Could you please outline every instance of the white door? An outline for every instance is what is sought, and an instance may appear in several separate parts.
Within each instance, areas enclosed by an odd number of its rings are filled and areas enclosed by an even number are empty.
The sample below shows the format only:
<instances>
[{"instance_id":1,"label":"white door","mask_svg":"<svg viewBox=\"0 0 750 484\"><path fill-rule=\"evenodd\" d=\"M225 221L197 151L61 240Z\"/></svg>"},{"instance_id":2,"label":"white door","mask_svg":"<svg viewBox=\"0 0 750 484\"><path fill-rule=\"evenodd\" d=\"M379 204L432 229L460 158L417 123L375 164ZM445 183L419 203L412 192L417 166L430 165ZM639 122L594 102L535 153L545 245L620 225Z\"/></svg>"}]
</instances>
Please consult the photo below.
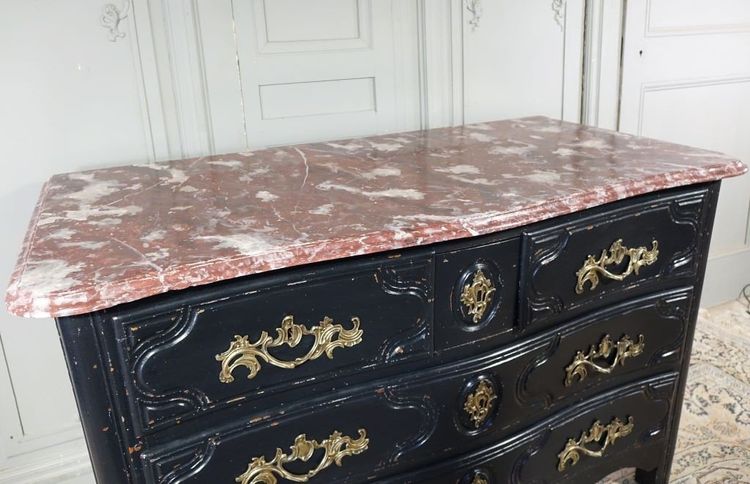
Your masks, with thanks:
<instances>
[{"instance_id":1,"label":"white door","mask_svg":"<svg viewBox=\"0 0 750 484\"><path fill-rule=\"evenodd\" d=\"M584 0L463 0L463 73L465 121L469 123L532 115L544 115L578 122L580 118L582 58L584 23Z\"/></svg>"},{"instance_id":2,"label":"white door","mask_svg":"<svg viewBox=\"0 0 750 484\"><path fill-rule=\"evenodd\" d=\"M418 129L420 124L417 40L417 2L413 0L245 0L233 2L233 13L248 146L272 145Z\"/></svg>"},{"instance_id":3,"label":"white door","mask_svg":"<svg viewBox=\"0 0 750 484\"><path fill-rule=\"evenodd\" d=\"M623 58L623 71L620 118L620 130L632 133L725 152L748 162L750 158L750 0L629 0L627 4ZM748 224L750 200L750 175L722 182L722 192L716 218L702 304L712 304L737 297L743 284L750 283L750 234Z\"/></svg>"}]
</instances>

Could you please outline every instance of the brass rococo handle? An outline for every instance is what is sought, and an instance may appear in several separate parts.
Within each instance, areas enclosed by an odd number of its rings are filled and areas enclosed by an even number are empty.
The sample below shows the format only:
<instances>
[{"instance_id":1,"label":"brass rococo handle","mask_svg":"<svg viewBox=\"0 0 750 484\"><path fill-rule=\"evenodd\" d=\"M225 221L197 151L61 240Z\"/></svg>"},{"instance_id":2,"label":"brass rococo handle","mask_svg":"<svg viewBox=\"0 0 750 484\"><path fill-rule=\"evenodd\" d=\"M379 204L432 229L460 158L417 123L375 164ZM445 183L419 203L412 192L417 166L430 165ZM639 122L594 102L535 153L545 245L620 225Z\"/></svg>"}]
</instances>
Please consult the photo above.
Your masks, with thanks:
<instances>
[{"instance_id":1,"label":"brass rococo handle","mask_svg":"<svg viewBox=\"0 0 750 484\"><path fill-rule=\"evenodd\" d=\"M615 443L617 439L624 437L630 434L634 427L634 420L631 415L626 423L618 418L614 418L609 424L605 425L601 424L597 419L587 433L585 430L577 441L572 438L568 439L565 447L558 455L559 460L558 465L558 471L563 472L569 465L576 465L580 459L582 455L593 457L602 457L607 448ZM589 443L598 443L598 450L591 450L585 447ZM604 442L601 441L604 436Z\"/></svg>"},{"instance_id":2,"label":"brass rococo handle","mask_svg":"<svg viewBox=\"0 0 750 484\"><path fill-rule=\"evenodd\" d=\"M588 375L589 370L603 374L609 374L615 369L618 364L622 366L627 358L635 357L641 354L645 346L645 338L643 334L639 334L637 342L632 340L630 336L625 335L618 341L614 343L608 334L603 337L598 346L592 345L586 355L582 351L578 351L570 365L565 368L566 376L564 384L567 388L575 382L575 378L577 375L580 381L584 380ZM594 360L601 359L609 359L613 351L616 353L614 359L611 363L601 364L597 364Z\"/></svg>"},{"instance_id":3,"label":"brass rococo handle","mask_svg":"<svg viewBox=\"0 0 750 484\"><path fill-rule=\"evenodd\" d=\"M249 370L248 379L254 378L260 370L261 366L259 358L278 368L292 369L306 362L316 359L325 354L329 359L333 359L333 351L338 348L351 347L358 344L362 341L363 331L360 327L360 321L358 317L351 318L352 328L347 329L339 324L333 324L333 320L326 316L319 324L308 329L305 325L295 324L293 316L286 316L282 321L281 326L276 329L276 338L263 331L256 342L250 342L248 336L235 335L227 350L214 358L222 364L218 379L223 383L230 383L234 381L233 371L240 366L244 366ZM285 345L294 348L301 342L303 336L310 336L315 337L313 343L307 354L289 361L279 360L270 354L269 349Z\"/></svg>"},{"instance_id":4,"label":"brass rococo handle","mask_svg":"<svg viewBox=\"0 0 750 484\"><path fill-rule=\"evenodd\" d=\"M575 290L577 294L583 294L586 281L590 283L590 290L594 289L599 285L600 276L614 280L621 281L632 274L638 275L641 267L653 264L657 260L659 252L657 240L652 241L652 247L649 251L648 247L628 248L622 245L622 239L618 239L607 249L603 250L599 258L595 259L593 255L589 255L581 268L576 272L577 278L577 284ZM628 267L620 274L616 274L609 271L608 266L622 263L625 257L629 258Z\"/></svg>"},{"instance_id":5,"label":"brass rococo handle","mask_svg":"<svg viewBox=\"0 0 750 484\"><path fill-rule=\"evenodd\" d=\"M276 449L273 459L268 462L261 456L252 458L246 471L235 478L236 482L242 484L278 484L277 476L295 482L307 482L332 464L341 467L343 458L360 454L368 449L369 440L365 429L358 429L359 437L355 439L342 435L340 431L335 431L326 439L321 442L314 440L308 440L305 434L301 434L296 437L288 455L279 448ZM324 453L320 462L316 467L303 474L293 473L286 469L286 465L296 461L308 462L316 450L323 450Z\"/></svg>"}]
</instances>

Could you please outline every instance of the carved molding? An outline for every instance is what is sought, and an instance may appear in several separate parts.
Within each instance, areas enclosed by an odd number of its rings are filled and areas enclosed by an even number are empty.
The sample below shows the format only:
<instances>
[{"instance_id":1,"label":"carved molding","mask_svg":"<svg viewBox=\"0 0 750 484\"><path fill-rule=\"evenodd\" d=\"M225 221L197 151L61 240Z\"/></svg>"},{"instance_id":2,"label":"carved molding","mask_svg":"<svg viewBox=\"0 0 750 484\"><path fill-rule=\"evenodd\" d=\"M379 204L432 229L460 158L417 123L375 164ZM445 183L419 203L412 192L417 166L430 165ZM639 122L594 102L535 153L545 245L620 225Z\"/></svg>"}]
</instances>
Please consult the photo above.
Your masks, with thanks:
<instances>
[{"instance_id":1,"label":"carved molding","mask_svg":"<svg viewBox=\"0 0 750 484\"><path fill-rule=\"evenodd\" d=\"M177 350L196 328L197 319L204 309L201 305L187 305L182 308L146 321L131 322L124 324L124 332L130 348L124 365L133 377L129 383L133 387L128 397L139 410L140 419L137 425L144 429L157 428L176 418L206 411L210 404L222 405L226 404L222 397L216 397L212 390L186 382L167 387L158 386L154 388L149 385L149 373ZM414 323L397 332L393 332L382 344L373 358L373 362L389 363L400 360L427 356L430 348L431 314L429 310L432 293L432 278L429 274L432 269L429 258L410 265L385 263L377 268L376 281L384 293L419 302L413 304ZM350 371L357 372L361 371L351 366Z\"/></svg>"},{"instance_id":2,"label":"carved molding","mask_svg":"<svg viewBox=\"0 0 750 484\"><path fill-rule=\"evenodd\" d=\"M664 417L654 419L654 423L649 428L641 428L637 433L638 440L642 443L652 440L660 439L662 434L668 429L669 424L672 393L677 382L674 376L663 377L658 381L654 380L639 388L635 385L631 385L627 388L623 389L621 394L606 401L599 401L594 407L586 406L577 408L578 415L595 415L604 409L609 409L608 404L617 403L623 400L640 397L642 402L652 406L651 414L658 413ZM527 447L518 456L511 467L509 483L514 484L520 484L529 481L526 471L529 467L533 468L537 462L533 461L547 446L551 436L570 421L561 416L560 422L546 426L535 436L523 444ZM570 412L569 409L562 413Z\"/></svg>"},{"instance_id":3,"label":"carved molding","mask_svg":"<svg viewBox=\"0 0 750 484\"><path fill-rule=\"evenodd\" d=\"M565 9L567 1L565 0L552 0L551 8L552 8L554 15L554 19L556 23L557 23L561 30L564 29L564 23Z\"/></svg>"},{"instance_id":4,"label":"carved molding","mask_svg":"<svg viewBox=\"0 0 750 484\"><path fill-rule=\"evenodd\" d=\"M160 483L170 483L181 482L198 474L213 456L218 442L212 437L194 446L183 449L174 454L169 455L162 458L158 458L151 462L151 470Z\"/></svg>"},{"instance_id":5,"label":"carved molding","mask_svg":"<svg viewBox=\"0 0 750 484\"><path fill-rule=\"evenodd\" d=\"M705 223L707 192L703 191L693 195L653 202L646 210L639 206L623 210L616 220L606 220L596 216L592 219L584 219L569 226L562 226L537 233L527 234L524 238L525 263L531 276L526 287L522 289L521 301L522 327L546 321L566 310L571 311L590 306L598 295L584 295L574 298L566 297L564 292L538 288L536 282L549 274L569 243L578 243L580 235L591 228L598 229L612 223L623 224L641 209L642 216L661 217L664 211L672 232L680 231L680 238L673 237L671 241L666 241L662 251L670 259L659 263L659 272L652 271L621 285L600 289L600 295L615 292L625 293L638 285L666 277L696 275L705 245L705 235L701 229Z\"/></svg>"},{"instance_id":6,"label":"carved molding","mask_svg":"<svg viewBox=\"0 0 750 484\"><path fill-rule=\"evenodd\" d=\"M440 420L440 412L437 404L429 394L416 395L412 396L398 396L398 387L386 387L382 395L388 403L389 408L396 410L405 410L412 409L418 411L420 422L416 432L409 438L403 441L394 443L392 452L388 459L388 463L395 463L399 461L403 455L420 448L427 442L435 431Z\"/></svg>"},{"instance_id":7,"label":"carved molding","mask_svg":"<svg viewBox=\"0 0 750 484\"><path fill-rule=\"evenodd\" d=\"M135 392L134 398L140 408L141 420L140 424L145 428L156 422L183 415L203 408L211 401L203 392L191 385L169 391L163 391L148 387L146 383L147 379L143 376L150 359L159 353L174 347L194 328L197 318L197 307L175 310L175 314L180 314L168 329L161 331L155 330L154 334L138 344L132 352L132 362L133 384ZM158 320L151 323L158 326ZM138 329L139 332L148 328Z\"/></svg>"},{"instance_id":8,"label":"carved molding","mask_svg":"<svg viewBox=\"0 0 750 484\"><path fill-rule=\"evenodd\" d=\"M556 333L548 339L529 349L529 354L536 353L518 373L515 385L515 400L522 406L548 409L555 403L573 396L579 391L587 391L589 387L585 386L579 390L561 389L556 386L543 384L545 370L549 371L547 364L559 350L563 340L572 334L590 329L601 322L620 315L631 315L635 318L642 318L638 313L654 311L664 320L659 320L659 325L670 324L670 333L676 333L675 337L657 349L649 350L650 358L647 366L659 365L666 360L677 360L681 358L691 306L692 289L686 289L652 297L648 301L617 307L616 312L598 312L580 320L582 322L564 332ZM542 376L537 372L542 370ZM635 366L630 369L640 368Z\"/></svg>"},{"instance_id":9,"label":"carved molding","mask_svg":"<svg viewBox=\"0 0 750 484\"><path fill-rule=\"evenodd\" d=\"M432 267L428 261L422 264L411 266L384 266L379 268L377 272L377 279L381 288L385 293L396 296L412 296L418 299L423 309L422 316L414 326L410 327L385 341L380 352L382 361L389 362L403 358L416 353L423 353L429 351L430 330L432 326L429 314L430 300L432 294L431 277L425 277Z\"/></svg>"},{"instance_id":10,"label":"carved molding","mask_svg":"<svg viewBox=\"0 0 750 484\"><path fill-rule=\"evenodd\" d=\"M474 32L479 26L480 20L483 14L483 10L481 0L466 0L465 7L471 16L468 20L469 25Z\"/></svg>"},{"instance_id":11,"label":"carved molding","mask_svg":"<svg viewBox=\"0 0 750 484\"><path fill-rule=\"evenodd\" d=\"M121 7L111 3L104 5L100 19L101 25L109 31L109 40L112 42L116 42L126 36L126 33L120 30L120 23L127 18L130 10L131 4L131 0L122 0Z\"/></svg>"}]
</instances>

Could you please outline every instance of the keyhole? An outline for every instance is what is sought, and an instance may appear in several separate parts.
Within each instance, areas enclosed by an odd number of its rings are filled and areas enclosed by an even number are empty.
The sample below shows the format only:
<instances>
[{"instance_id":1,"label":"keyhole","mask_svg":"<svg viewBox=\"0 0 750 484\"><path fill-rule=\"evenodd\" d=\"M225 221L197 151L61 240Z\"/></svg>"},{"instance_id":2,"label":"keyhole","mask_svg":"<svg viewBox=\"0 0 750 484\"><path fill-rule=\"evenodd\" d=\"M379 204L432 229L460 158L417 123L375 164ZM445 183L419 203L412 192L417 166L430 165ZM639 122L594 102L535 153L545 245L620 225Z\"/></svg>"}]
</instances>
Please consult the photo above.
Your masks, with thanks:
<instances>
[{"instance_id":1,"label":"keyhole","mask_svg":"<svg viewBox=\"0 0 750 484\"><path fill-rule=\"evenodd\" d=\"M643 50L639 50L639 56L641 56L642 58L643 54Z\"/></svg>"}]
</instances>

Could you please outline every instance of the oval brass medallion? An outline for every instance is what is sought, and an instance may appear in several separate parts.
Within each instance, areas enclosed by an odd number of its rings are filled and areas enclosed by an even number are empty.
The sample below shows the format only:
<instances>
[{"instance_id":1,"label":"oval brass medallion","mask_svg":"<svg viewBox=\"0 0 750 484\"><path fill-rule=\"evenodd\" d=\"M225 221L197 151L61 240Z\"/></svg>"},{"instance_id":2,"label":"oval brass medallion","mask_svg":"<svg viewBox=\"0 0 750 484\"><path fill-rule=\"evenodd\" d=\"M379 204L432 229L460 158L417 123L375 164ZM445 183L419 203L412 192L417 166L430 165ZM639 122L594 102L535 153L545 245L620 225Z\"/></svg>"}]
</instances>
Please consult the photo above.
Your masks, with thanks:
<instances>
[{"instance_id":1,"label":"oval brass medallion","mask_svg":"<svg viewBox=\"0 0 750 484\"><path fill-rule=\"evenodd\" d=\"M482 427L490 415L495 403L497 396L493 387L487 380L482 380L476 387L473 392L468 394L464 403L464 410L468 415L471 422L474 428L478 429Z\"/></svg>"},{"instance_id":2,"label":"oval brass medallion","mask_svg":"<svg viewBox=\"0 0 750 484\"><path fill-rule=\"evenodd\" d=\"M491 280L490 280L481 269L475 272L471 283L464 285L460 298L460 302L465 306L467 314L472 317L472 321L475 325L480 322L490 307L492 302L493 296L496 290Z\"/></svg>"}]
</instances>

